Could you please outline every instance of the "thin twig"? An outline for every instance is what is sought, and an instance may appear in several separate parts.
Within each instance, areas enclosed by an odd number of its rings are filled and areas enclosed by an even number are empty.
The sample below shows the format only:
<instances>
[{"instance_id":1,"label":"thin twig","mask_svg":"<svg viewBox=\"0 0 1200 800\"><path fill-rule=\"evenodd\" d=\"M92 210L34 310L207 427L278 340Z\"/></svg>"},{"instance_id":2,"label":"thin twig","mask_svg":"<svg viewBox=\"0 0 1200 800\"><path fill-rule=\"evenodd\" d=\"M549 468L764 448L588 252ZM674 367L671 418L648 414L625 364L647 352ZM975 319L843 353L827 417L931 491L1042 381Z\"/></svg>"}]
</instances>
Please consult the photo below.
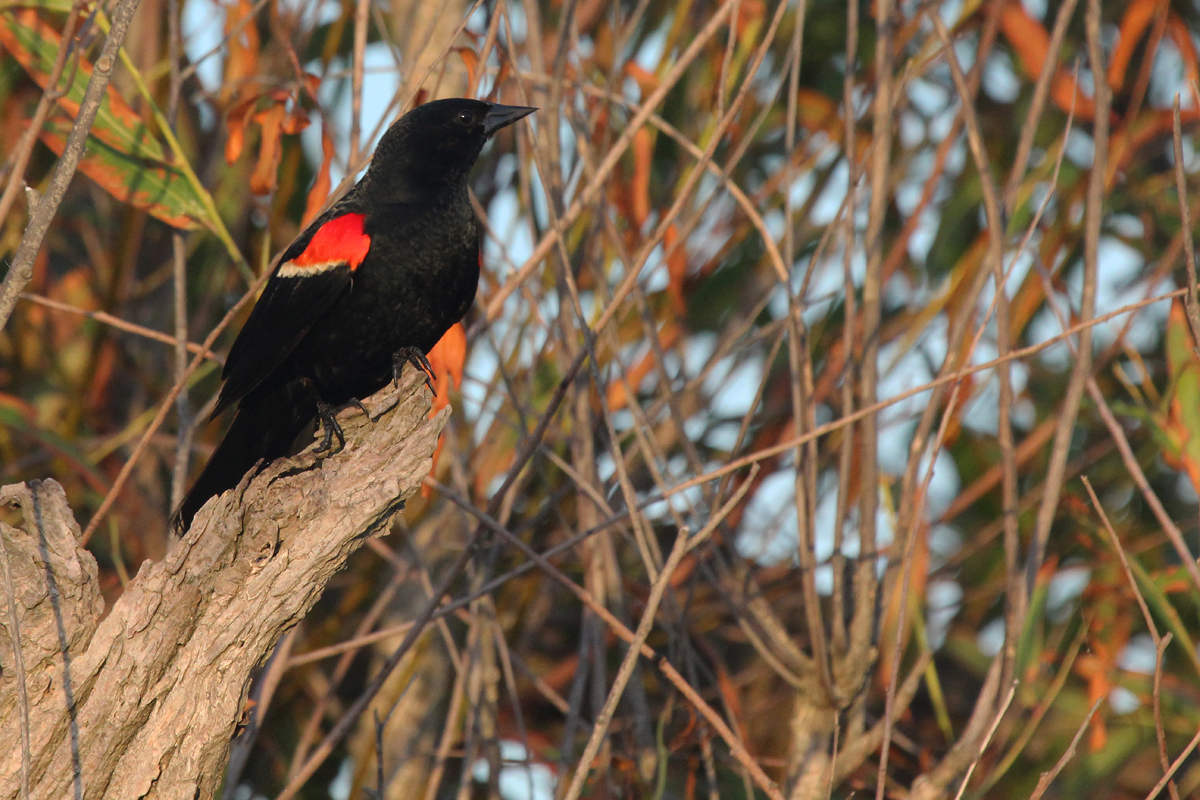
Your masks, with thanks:
<instances>
[{"instance_id":1,"label":"thin twig","mask_svg":"<svg viewBox=\"0 0 1200 800\"><path fill-rule=\"evenodd\" d=\"M205 210L208 227L221 243L248 284L254 284L255 276L248 264L245 257L234 241L220 214L212 195L199 179L185 153L172 125L156 103L154 96L141 73L123 48L119 48L116 55L126 67L130 79L145 102L158 127L158 131L166 142L173 159L173 165L181 172ZM104 30L112 24L102 10L98 10L96 18L99 27Z\"/></svg>"},{"instance_id":2,"label":"thin twig","mask_svg":"<svg viewBox=\"0 0 1200 800\"><path fill-rule=\"evenodd\" d=\"M176 337L130 322L103 311L94 311L85 309L29 292L21 292L20 299L56 310L79 315L130 333L166 344L175 345L177 341ZM224 358L196 343L187 342L187 351L204 357L223 366Z\"/></svg>"},{"instance_id":3,"label":"thin twig","mask_svg":"<svg viewBox=\"0 0 1200 800\"><path fill-rule=\"evenodd\" d=\"M1200 591L1200 567L1186 542L1179 528L1171 518L1151 485L1139 463L1126 435L1094 377L1088 375L1085 388L1116 447L1123 464L1146 502L1153 515L1177 553L1194 586ZM1047 284L1046 298L1048 306L1055 315L1062 326L1066 329L1066 318L1049 287L1049 278L1042 269L1041 279ZM1064 340L1074 356L1079 357L1077 345L1069 337ZM1173 298L1182 296L1188 291L1186 287L1170 293ZM1095 323L1104 317L1096 317L1089 321Z\"/></svg>"},{"instance_id":4,"label":"thin twig","mask_svg":"<svg viewBox=\"0 0 1200 800\"><path fill-rule=\"evenodd\" d=\"M4 327L12 312L18 297L32 278L34 261L84 153L87 139L110 80L118 52L140 0L119 0L112 12L112 25L88 83L75 120L60 157L56 163L48 185L31 216L0 289L0 330Z\"/></svg>"},{"instance_id":5,"label":"thin twig","mask_svg":"<svg viewBox=\"0 0 1200 800\"><path fill-rule=\"evenodd\" d=\"M1145 800L1153 800L1172 779L1174 775L1190 755L1193 750L1200 744L1200 730L1198 730L1186 748L1183 750L1160 780L1156 784L1146 797Z\"/></svg>"},{"instance_id":6,"label":"thin twig","mask_svg":"<svg viewBox=\"0 0 1200 800\"><path fill-rule=\"evenodd\" d=\"M233 800L237 795L240 777L250 756L277 687L289 663L289 655L297 637L298 627L293 627L276 645L269 658L263 672L256 682L248 703L254 703L245 711L248 720L240 735L231 742L221 800Z\"/></svg>"},{"instance_id":7,"label":"thin twig","mask_svg":"<svg viewBox=\"0 0 1200 800\"><path fill-rule=\"evenodd\" d=\"M1003 261L1003 238L1005 226L999 197L972 97L948 33L938 12L927 14L939 38L960 100L969 148L979 175L988 227L987 254L985 260L991 268L995 291L993 302L996 330L995 340L999 358L1004 358L1010 352L1010 326L1006 276ZM1004 527L1004 545L1007 583L1005 657L1007 679L1015 668L1016 632L1023 628L1026 604L1021 593L1021 575L1018 562L1019 534L1017 523L1017 467L1011 420L1013 394L1010 362L1006 362L996 369L999 386L999 400L997 406L997 441L1000 450L1002 475L1001 510ZM932 477L935 458L931 458L926 482Z\"/></svg>"},{"instance_id":8,"label":"thin twig","mask_svg":"<svg viewBox=\"0 0 1200 800\"><path fill-rule=\"evenodd\" d=\"M843 653L848 649L845 585L845 555L843 551L846 525L852 501L851 474L856 455L855 430L852 424L843 435L839 456L837 494L833 534L833 546L830 560L833 571L831 626L831 639L836 652ZM858 207L858 180L850 180L847 190L846 212L841 214L844 318L841 345L845 355L841 390L842 414L853 413L855 406L855 383L856 367L849 355L855 350L856 287L852 269L853 255L858 247L856 212ZM856 175L860 169L856 152L857 120L854 105L854 88L857 74L859 23L859 3L846 3L846 69L843 81L842 111L843 119L843 155L851 175ZM932 189L927 186L925 193L932 196ZM832 751L836 757L836 741Z\"/></svg>"},{"instance_id":9,"label":"thin twig","mask_svg":"<svg viewBox=\"0 0 1200 800\"><path fill-rule=\"evenodd\" d=\"M1015 695L1018 683L1014 682L997 712L991 725L988 729L979 746L977 755L971 762L965 774L958 791L955 796L955 800L960 800L968 785L973 773L1001 722Z\"/></svg>"},{"instance_id":10,"label":"thin twig","mask_svg":"<svg viewBox=\"0 0 1200 800\"><path fill-rule=\"evenodd\" d=\"M1121 562L1124 572L1137 601L1149 631L1156 646L1161 639L1149 608L1138 586L1131 569L1125 551L1102 506L1087 476L1081 476L1081 480L1087 491L1094 507L1100 517L1114 550Z\"/></svg>"},{"instance_id":11,"label":"thin twig","mask_svg":"<svg viewBox=\"0 0 1200 800\"><path fill-rule=\"evenodd\" d=\"M1041 775L1030 800L1039 800L1053 781L1065 766L1074 756L1078 743L1100 705L1106 699L1100 696L1093 704L1090 710L1078 727L1076 732L1069 745L1052 769Z\"/></svg>"},{"instance_id":12,"label":"thin twig","mask_svg":"<svg viewBox=\"0 0 1200 800\"><path fill-rule=\"evenodd\" d=\"M85 545L115 501L141 455L145 452L153 436L166 418L176 398L203 360L204 356L196 355L181 378L160 402L159 409L115 479L111 488L85 529L80 544ZM206 353L219 336L245 305L267 281L273 270L266 270L257 280L229 310L219 323L212 330L200 346Z\"/></svg>"},{"instance_id":13,"label":"thin twig","mask_svg":"<svg viewBox=\"0 0 1200 800\"><path fill-rule=\"evenodd\" d=\"M1156 736L1161 766L1165 773L1169 768L1169 760L1166 749L1165 732L1163 727L1161 711L1161 686L1162 668L1165 650L1174 636L1169 632L1161 638L1147 603L1136 581L1121 543L1090 482L1086 476L1081 477L1093 505L1101 519L1112 545L1120 560L1127 579L1138 603L1148 630L1155 646L1156 656L1153 687L1153 706ZM1167 785L1173 800L1179 800L1179 792L1173 780Z\"/></svg>"},{"instance_id":14,"label":"thin twig","mask_svg":"<svg viewBox=\"0 0 1200 800\"><path fill-rule=\"evenodd\" d=\"M371 0L357 0L355 5L351 84L351 106L350 147L348 162L352 164L358 161L362 149L361 132L361 122L363 91L363 71L368 28L368 14Z\"/></svg>"},{"instance_id":15,"label":"thin twig","mask_svg":"<svg viewBox=\"0 0 1200 800\"><path fill-rule=\"evenodd\" d=\"M986 796L989 791L1016 761L1036 732L1045 716L1052 710L1056 699L1070 677L1074 675L1073 669L1079 652L1089 634L1087 625L1081 625L1076 635L1067 649L1065 656L1059 661L1057 673L1038 699L1032 713L1000 762L990 770L983 784L978 790L980 796Z\"/></svg>"},{"instance_id":16,"label":"thin twig","mask_svg":"<svg viewBox=\"0 0 1200 800\"><path fill-rule=\"evenodd\" d=\"M564 800L578 800L591 765L604 739L618 703L633 672L642 647L652 628L659 604L682 558L689 548L689 531L685 528L677 532L675 543L660 573L651 588L644 611L633 638L623 659L607 699L598 715L591 735L580 758L571 782L564 796Z\"/></svg>"},{"instance_id":17,"label":"thin twig","mask_svg":"<svg viewBox=\"0 0 1200 800\"><path fill-rule=\"evenodd\" d=\"M1018 190L1025 174L1038 126L1048 98L1052 79L1058 68L1058 54L1078 0L1065 0L1058 9L1050 42L1022 127L1017 152L1004 194L1004 205L1006 216L1011 219L1016 209ZM1072 109L1074 108L1075 92L1072 96Z\"/></svg>"},{"instance_id":18,"label":"thin twig","mask_svg":"<svg viewBox=\"0 0 1200 800\"><path fill-rule=\"evenodd\" d=\"M412 622L406 622L377 630L373 632L357 636L337 644L311 650L290 658L286 666L289 669L345 653L359 650L366 645L407 633L412 627Z\"/></svg>"},{"instance_id":19,"label":"thin twig","mask_svg":"<svg viewBox=\"0 0 1200 800\"><path fill-rule=\"evenodd\" d=\"M174 359L175 381L181 387L175 402L178 420L177 424L175 456L172 472L171 493L171 505L174 509L183 499L189 466L191 446L194 428L186 381L184 375L187 369L189 345L188 336L186 255L183 235L177 231L172 234L174 318L175 338Z\"/></svg>"},{"instance_id":20,"label":"thin twig","mask_svg":"<svg viewBox=\"0 0 1200 800\"><path fill-rule=\"evenodd\" d=\"M1184 168L1184 158L1182 148L1182 134L1180 108L1180 96L1176 94L1173 104L1173 128L1174 170L1180 213L1181 232L1184 238L1184 249L1188 280L1188 292L1185 296L1185 309L1193 340L1193 351L1200 354L1200 300L1197 295L1197 271L1191 219Z\"/></svg>"},{"instance_id":21,"label":"thin twig","mask_svg":"<svg viewBox=\"0 0 1200 800\"><path fill-rule=\"evenodd\" d=\"M723 739L734 757L753 777L755 784L774 800L782 800L782 795L776 785L765 773L737 736L711 706L665 658L643 643L638 650L658 667L660 672L701 714ZM551 564L542 556L488 515L475 509L455 493L443 488L443 495L481 520L481 525L501 535L546 573L570 591L608 626L619 638L628 643L633 642L635 634L589 593ZM696 543L703 542L720 523L723 518L720 512L691 540ZM731 511L736 503L729 503L725 508Z\"/></svg>"},{"instance_id":22,"label":"thin twig","mask_svg":"<svg viewBox=\"0 0 1200 800\"><path fill-rule=\"evenodd\" d=\"M927 393L931 389L957 383L967 376L992 369L1004 361L1021 360L1070 339L1086 328L1091 328L1123 315L1160 302L1182 296L1186 289L1182 288L1127 305L1115 311L1069 327L1059 334L1035 345L1012 350L1006 359L994 359L942 375L917 387L897 394L817 427L807 433L790 438L728 462L718 468L682 482L671 488L668 494L645 501L646 503L655 502L792 449L798 444L826 435L912 397Z\"/></svg>"},{"instance_id":23,"label":"thin twig","mask_svg":"<svg viewBox=\"0 0 1200 800\"><path fill-rule=\"evenodd\" d=\"M1165 775L1169 768L1169 758L1166 747L1166 736L1162 718L1161 691L1165 649L1173 639L1173 634L1169 631L1162 639L1156 642L1156 657L1152 693L1155 730L1161 765ZM1172 800L1182 800L1175 780L1168 779L1167 787Z\"/></svg>"},{"instance_id":24,"label":"thin twig","mask_svg":"<svg viewBox=\"0 0 1200 800\"><path fill-rule=\"evenodd\" d=\"M1037 567L1042 563L1051 527L1058 512L1060 496L1065 479L1064 473L1078 411L1092 370L1092 330L1088 327L1080 331L1075 362L1060 412L1045 482L1045 493L1037 514L1035 530L1029 545L1024 594L1032 593ZM1108 122L1111 92L1105 80L1099 78L1095 83L1096 119L1093 132L1095 147L1088 187L1084 225L1083 285L1079 313L1080 320L1085 323L1095 315L1099 247L1108 153ZM1085 17L1090 65L1095 76L1106 76L1100 39L1100 13L1098 0L1089 0Z\"/></svg>"},{"instance_id":25,"label":"thin twig","mask_svg":"<svg viewBox=\"0 0 1200 800\"><path fill-rule=\"evenodd\" d=\"M0 200L0 220L7 219L20 187L24 184L24 173L45 120L56 103L67 91L67 86L58 86L69 57L79 58L80 48L74 46L74 36L83 0L74 0L66 20L60 41L61 45L47 79L46 88L28 125L14 147L12 156L8 165L9 176ZM4 321L0 321L1 329Z\"/></svg>"},{"instance_id":26,"label":"thin twig","mask_svg":"<svg viewBox=\"0 0 1200 800\"><path fill-rule=\"evenodd\" d=\"M183 233L175 230L172 234L172 267L174 327L175 339L174 365L176 382L181 383L188 364L188 332L186 251ZM171 506L176 508L183 498L188 471L192 437L194 430L186 382L176 398L178 425L171 488ZM182 84L180 75L181 45L181 25L179 0L168 0L168 53L170 88L166 117L173 134L177 133L178 108Z\"/></svg>"},{"instance_id":27,"label":"thin twig","mask_svg":"<svg viewBox=\"0 0 1200 800\"><path fill-rule=\"evenodd\" d=\"M407 565L400 561L393 564L395 572L385 589L378 594L368 611L359 622L351 639L342 646L321 649L318 653L334 650L342 655L327 678L325 691L312 706L308 720L303 727L293 752L289 775L294 773L302 764L329 706L337 703L337 692L350 669L359 646L366 644L369 637L368 633L387 608L396 592L409 576ZM304 661L290 658L288 667L320 659L322 654L314 658L311 653L307 653ZM403 625L401 633L406 633L412 625Z\"/></svg>"},{"instance_id":28,"label":"thin twig","mask_svg":"<svg viewBox=\"0 0 1200 800\"><path fill-rule=\"evenodd\" d=\"M487 303L484 316L489 321L495 320L500 314L505 301L525 280L549 253L559 237L574 224L586 207L592 203L606 187L609 178L639 130L678 82L688 67L703 53L706 46L726 22L733 10L733 2L725 2L694 37L656 89L644 101L636 114L630 119L624 132L610 148L601 163L597 165L595 174L578 194L577 199L564 211L554 231L546 233L538 243L524 265L508 278L500 289Z\"/></svg>"},{"instance_id":29,"label":"thin twig","mask_svg":"<svg viewBox=\"0 0 1200 800\"><path fill-rule=\"evenodd\" d=\"M463 705L465 700L464 684L466 679L466 670L457 670L455 676L455 680L449 695L449 706L443 724L443 729L435 755L433 765L429 772L424 796L424 800L432 800L436 798L447 759L455 740L454 734L461 722Z\"/></svg>"},{"instance_id":30,"label":"thin twig","mask_svg":"<svg viewBox=\"0 0 1200 800\"><path fill-rule=\"evenodd\" d=\"M869 183L868 218L863 245L868 260L862 287L862 339L857 402L861 413L875 405L878 397L880 336L882 304L883 231L890 193L888 189L892 135L893 23L894 4L889 0L877 0L874 5L876 39L872 117L874 145L869 163L864 163ZM863 414L860 430L861 451L858 457L861 489L858 500L859 537L863 551L872 552L877 548L876 514L879 502L878 415L871 412ZM880 590L874 564L860 564L854 578L856 612L851 625L849 662L866 661L866 648L871 647L876 623L875 601ZM895 683L888 686L875 796L876 800L884 800L894 711Z\"/></svg>"}]
</instances>

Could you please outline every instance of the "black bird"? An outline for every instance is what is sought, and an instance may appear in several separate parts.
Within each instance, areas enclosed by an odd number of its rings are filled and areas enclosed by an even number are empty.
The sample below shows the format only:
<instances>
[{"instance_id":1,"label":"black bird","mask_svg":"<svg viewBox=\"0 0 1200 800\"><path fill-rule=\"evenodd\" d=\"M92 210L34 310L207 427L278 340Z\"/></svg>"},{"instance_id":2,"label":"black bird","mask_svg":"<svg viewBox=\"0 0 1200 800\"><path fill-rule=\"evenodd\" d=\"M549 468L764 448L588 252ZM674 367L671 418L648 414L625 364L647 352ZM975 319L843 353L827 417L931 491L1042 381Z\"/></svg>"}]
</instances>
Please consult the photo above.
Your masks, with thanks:
<instances>
[{"instance_id":1,"label":"black bird","mask_svg":"<svg viewBox=\"0 0 1200 800\"><path fill-rule=\"evenodd\" d=\"M297 437L318 417L324 430L323 450L343 436L334 418L338 410L378 391L408 362L430 371L424 354L464 315L475 298L480 266L480 236L468 193L468 175L489 136L536 110L467 99L445 99L421 105L398 120L383 135L365 176L338 202L314 221L287 249L230 350L223 373L224 382L213 417L236 403L237 411L228 432L173 516L172 526L182 532L208 499L234 487L259 460L269 461L289 454Z\"/></svg>"}]
</instances>

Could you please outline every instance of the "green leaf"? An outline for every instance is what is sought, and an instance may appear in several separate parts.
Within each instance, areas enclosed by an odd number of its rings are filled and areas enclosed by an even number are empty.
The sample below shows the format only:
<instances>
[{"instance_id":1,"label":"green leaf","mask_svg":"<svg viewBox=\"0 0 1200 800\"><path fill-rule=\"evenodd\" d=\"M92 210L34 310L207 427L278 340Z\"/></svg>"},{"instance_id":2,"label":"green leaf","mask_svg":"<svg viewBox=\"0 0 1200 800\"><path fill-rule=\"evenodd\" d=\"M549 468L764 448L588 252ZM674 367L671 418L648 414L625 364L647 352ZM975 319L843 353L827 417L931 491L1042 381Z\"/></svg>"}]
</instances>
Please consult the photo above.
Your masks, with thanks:
<instances>
[{"instance_id":1,"label":"green leaf","mask_svg":"<svg viewBox=\"0 0 1200 800\"><path fill-rule=\"evenodd\" d=\"M89 135L84 156L78 169L119 200L145 210L153 216L170 225L183 229L192 229L208 220L206 207L188 179L179 169L161 162L139 159ZM61 155L73 123L59 115L54 115L45 122L41 137L43 142L57 154Z\"/></svg>"},{"instance_id":2,"label":"green leaf","mask_svg":"<svg viewBox=\"0 0 1200 800\"><path fill-rule=\"evenodd\" d=\"M1174 432L1182 442L1182 452L1179 459L1196 486L1200 489L1200 361L1196 359L1191 332L1182 303L1176 300L1172 305L1167 327L1166 348L1173 386L1170 409Z\"/></svg>"},{"instance_id":3,"label":"green leaf","mask_svg":"<svg viewBox=\"0 0 1200 800\"><path fill-rule=\"evenodd\" d=\"M1153 576L1144 568L1136 558L1128 557L1130 568L1149 607L1162 616L1167 626L1190 660L1198 675L1200 675L1200 655L1181 616L1163 589L1162 584L1176 582L1190 584L1181 567Z\"/></svg>"},{"instance_id":4,"label":"green leaf","mask_svg":"<svg viewBox=\"0 0 1200 800\"><path fill-rule=\"evenodd\" d=\"M35 8L54 13L68 13L73 6L72 0L0 0L0 12L21 8Z\"/></svg>"},{"instance_id":5,"label":"green leaf","mask_svg":"<svg viewBox=\"0 0 1200 800\"><path fill-rule=\"evenodd\" d=\"M22 65L29 74L43 89L47 88L61 39L59 33L42 21L31 8L15 12L0 14L0 45ZM142 159L163 161L165 156L161 145L149 132L146 122L129 106L115 89L110 86L101 101L91 134L112 147ZM81 59L76 69L66 68L63 73L71 80L58 104L72 120L76 118L93 70L91 64Z\"/></svg>"},{"instance_id":6,"label":"green leaf","mask_svg":"<svg viewBox=\"0 0 1200 800\"><path fill-rule=\"evenodd\" d=\"M208 207L184 172L167 162L164 149L152 134L146 121L110 86L102 98L79 169L117 199L142 209L164 222L179 228L189 229L211 222ZM0 45L19 62L36 82L44 88L48 86L61 36L38 17L37 12L28 8L0 15ZM79 64L64 71L69 81L55 111L50 114L40 134L42 141L57 154L61 156L92 72L92 65L81 59Z\"/></svg>"}]
</instances>

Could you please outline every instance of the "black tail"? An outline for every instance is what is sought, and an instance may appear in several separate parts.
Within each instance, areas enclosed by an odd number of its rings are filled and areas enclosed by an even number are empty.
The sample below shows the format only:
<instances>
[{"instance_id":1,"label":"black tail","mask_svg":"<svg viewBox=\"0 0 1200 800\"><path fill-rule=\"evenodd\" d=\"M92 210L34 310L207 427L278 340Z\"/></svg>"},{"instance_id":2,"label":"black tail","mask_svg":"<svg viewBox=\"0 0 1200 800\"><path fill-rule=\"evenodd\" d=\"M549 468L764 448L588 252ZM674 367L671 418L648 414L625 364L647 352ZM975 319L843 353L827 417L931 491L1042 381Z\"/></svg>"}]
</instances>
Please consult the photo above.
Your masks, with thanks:
<instances>
[{"instance_id":1,"label":"black tail","mask_svg":"<svg viewBox=\"0 0 1200 800\"><path fill-rule=\"evenodd\" d=\"M270 391L252 393L241 401L230 428L171 519L171 527L178 534L186 530L197 512L209 499L237 486L245 474L261 459L267 462L289 454L296 438L315 416L311 401L305 403L293 386L286 385Z\"/></svg>"}]
</instances>

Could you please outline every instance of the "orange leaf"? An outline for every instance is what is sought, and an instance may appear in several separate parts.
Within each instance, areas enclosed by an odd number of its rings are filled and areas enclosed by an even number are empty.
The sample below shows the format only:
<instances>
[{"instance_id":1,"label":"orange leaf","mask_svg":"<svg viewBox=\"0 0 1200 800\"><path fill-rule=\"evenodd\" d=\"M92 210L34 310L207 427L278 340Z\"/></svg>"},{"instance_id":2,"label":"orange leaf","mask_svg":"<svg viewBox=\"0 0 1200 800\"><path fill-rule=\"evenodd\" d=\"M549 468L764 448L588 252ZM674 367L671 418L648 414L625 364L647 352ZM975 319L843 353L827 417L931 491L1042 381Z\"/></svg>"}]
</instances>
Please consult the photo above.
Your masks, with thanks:
<instances>
[{"instance_id":1,"label":"orange leaf","mask_svg":"<svg viewBox=\"0 0 1200 800\"><path fill-rule=\"evenodd\" d=\"M716 669L719 689L742 741L747 741L749 737L743 719L743 714L738 691L736 686L724 665L718 661L714 660L713 665Z\"/></svg>"},{"instance_id":2,"label":"orange leaf","mask_svg":"<svg viewBox=\"0 0 1200 800\"><path fill-rule=\"evenodd\" d=\"M800 122L807 127L822 129L838 119L840 112L840 105L821 92L801 87L797 93L798 102L797 107Z\"/></svg>"},{"instance_id":3,"label":"orange leaf","mask_svg":"<svg viewBox=\"0 0 1200 800\"><path fill-rule=\"evenodd\" d=\"M623 68L626 76L631 77L638 85L644 96L648 95L658 88L660 82L657 76L641 67L631 60L625 63Z\"/></svg>"},{"instance_id":4,"label":"orange leaf","mask_svg":"<svg viewBox=\"0 0 1200 800\"><path fill-rule=\"evenodd\" d=\"M315 218L322 208L328 196L331 186L330 168L334 153L334 147L332 141L327 132L323 131L322 136L323 159L315 180L307 195L305 211L302 220L302 226L306 226Z\"/></svg>"},{"instance_id":5,"label":"orange leaf","mask_svg":"<svg viewBox=\"0 0 1200 800\"><path fill-rule=\"evenodd\" d=\"M1119 27L1119 39L1109 66L1108 81L1114 91L1118 91L1122 88L1129 62L1139 41L1155 15L1158 0L1135 0L1127 6Z\"/></svg>"},{"instance_id":6,"label":"orange leaf","mask_svg":"<svg viewBox=\"0 0 1200 800\"><path fill-rule=\"evenodd\" d=\"M687 269L686 246L679 241L678 229L675 224L671 224L666 231L664 238L664 250L666 254L669 281L668 286L668 292L677 315L683 316L686 310L683 287Z\"/></svg>"},{"instance_id":7,"label":"orange leaf","mask_svg":"<svg viewBox=\"0 0 1200 800\"><path fill-rule=\"evenodd\" d=\"M1078 83L1072 76L1060 70L1056 74L1052 81L1051 96L1058 108L1064 112L1069 111L1073 105L1076 118L1088 120L1095 120L1095 105L1093 99L1083 94L1079 88Z\"/></svg>"},{"instance_id":8,"label":"orange leaf","mask_svg":"<svg viewBox=\"0 0 1200 800\"><path fill-rule=\"evenodd\" d=\"M1000 27L1016 52L1027 73L1037 76L1048 55L1050 40L1049 35L1041 23L1025 12L1024 8L1019 3L1007 3L1001 11L999 22Z\"/></svg>"},{"instance_id":9,"label":"orange leaf","mask_svg":"<svg viewBox=\"0 0 1200 800\"><path fill-rule=\"evenodd\" d=\"M245 130L250 114L257 102L257 97L240 102L231 108L227 116L226 125L228 130L225 151L225 159L227 164L231 165L237 161L243 151L245 142Z\"/></svg>"},{"instance_id":10,"label":"orange leaf","mask_svg":"<svg viewBox=\"0 0 1200 800\"><path fill-rule=\"evenodd\" d=\"M305 72L300 79L304 90L315 100L317 99L317 91L320 85L321 81L320 77L311 73Z\"/></svg>"},{"instance_id":11,"label":"orange leaf","mask_svg":"<svg viewBox=\"0 0 1200 800\"><path fill-rule=\"evenodd\" d=\"M468 74L468 85L474 86L479 64L478 54L474 50L465 47L461 47L455 49L463 61Z\"/></svg>"},{"instance_id":12,"label":"orange leaf","mask_svg":"<svg viewBox=\"0 0 1200 800\"><path fill-rule=\"evenodd\" d=\"M1086 654L1079 657L1076 662L1076 670L1086 682L1089 706L1108 695L1112 687L1105 674L1103 659L1091 654ZM1103 714L1095 714L1089 727L1089 748L1092 753L1102 749L1107 740L1107 732Z\"/></svg>"},{"instance_id":13,"label":"orange leaf","mask_svg":"<svg viewBox=\"0 0 1200 800\"><path fill-rule=\"evenodd\" d=\"M250 179L250 187L253 194L263 195L272 192L276 185L278 168L282 155L281 135L286 109L282 104L276 104L254 115L254 119L262 126L262 136L258 161Z\"/></svg>"},{"instance_id":14,"label":"orange leaf","mask_svg":"<svg viewBox=\"0 0 1200 800\"><path fill-rule=\"evenodd\" d=\"M1173 12L1168 18L1167 31L1180 53L1188 79L1188 85L1192 88L1194 94L1196 85L1200 83L1200 63L1198 63L1197 52L1190 32L1186 24ZM1193 97L1193 101L1200 101L1200 97Z\"/></svg>"},{"instance_id":15,"label":"orange leaf","mask_svg":"<svg viewBox=\"0 0 1200 800\"><path fill-rule=\"evenodd\" d=\"M766 5L760 0L743 0L738 9L738 21L739 25L760 22L765 18L766 12Z\"/></svg>"},{"instance_id":16,"label":"orange leaf","mask_svg":"<svg viewBox=\"0 0 1200 800\"><path fill-rule=\"evenodd\" d=\"M436 408L431 415L449 402L447 397L452 381L455 388L460 387L464 368L466 351L466 338L464 325L460 322L450 327L428 354L428 359L436 375L435 387L439 395L435 403Z\"/></svg>"},{"instance_id":17,"label":"orange leaf","mask_svg":"<svg viewBox=\"0 0 1200 800\"><path fill-rule=\"evenodd\" d=\"M502 50L503 55L498 72L494 80L492 90L490 94L491 99L495 100L498 96L500 87L508 77L512 67L511 61Z\"/></svg>"},{"instance_id":18,"label":"orange leaf","mask_svg":"<svg viewBox=\"0 0 1200 800\"><path fill-rule=\"evenodd\" d=\"M625 407L630 402L625 386L628 385L635 392L653 368L657 356L652 348L632 367L627 372L624 381L614 381L608 386L607 399L610 410L615 411ZM658 336L662 349L669 349L676 344L680 336L680 327L674 323L668 322Z\"/></svg>"},{"instance_id":19,"label":"orange leaf","mask_svg":"<svg viewBox=\"0 0 1200 800\"><path fill-rule=\"evenodd\" d=\"M1047 58L1052 57L1049 52L1050 36L1039 22L1028 15L1020 3L1007 3L1000 14L999 27L1016 53L1026 73L1032 77L1038 76ZM1058 68L1052 82L1051 97L1060 109L1066 111L1074 105L1076 117L1084 119L1095 119L1094 101L1081 93L1074 78Z\"/></svg>"},{"instance_id":20,"label":"orange leaf","mask_svg":"<svg viewBox=\"0 0 1200 800\"><path fill-rule=\"evenodd\" d=\"M911 572L913 579L908 594L894 593L884 602L883 619L880 625L881 641L895 642L900 621L901 603L908 603L911 597L924 597L926 584L928 580L929 549L928 525L922 525L914 535L916 536ZM897 656L897 652L905 652L903 648L897 649L889 646L883 650L880 656L876 681L880 689L886 690L893 673L893 664ZM907 643L912 635L912 625L911 618L906 618L903 629L899 631L902 641Z\"/></svg>"},{"instance_id":21,"label":"orange leaf","mask_svg":"<svg viewBox=\"0 0 1200 800\"><path fill-rule=\"evenodd\" d=\"M1169 140L1173 127L1173 112L1169 109L1142 111L1137 119L1114 131L1110 147L1109 169L1106 177L1107 185L1111 187L1118 170L1124 169L1129 158L1138 153L1148 144L1164 136ZM1200 121L1200 109L1181 109L1181 122L1185 127Z\"/></svg>"},{"instance_id":22,"label":"orange leaf","mask_svg":"<svg viewBox=\"0 0 1200 800\"><path fill-rule=\"evenodd\" d=\"M69 270L49 287L47 294L53 299L84 309L93 310L99 307L99 301L91 287L91 270L85 267L77 267ZM48 339L58 351L64 349L72 339L76 337L87 321L82 317L73 315L57 314L49 317L49 332Z\"/></svg>"},{"instance_id":23,"label":"orange leaf","mask_svg":"<svg viewBox=\"0 0 1200 800\"><path fill-rule=\"evenodd\" d=\"M301 107L297 105L293 109L284 119L282 127L283 133L290 135L297 135L309 126L309 117L307 112Z\"/></svg>"},{"instance_id":24,"label":"orange leaf","mask_svg":"<svg viewBox=\"0 0 1200 800\"><path fill-rule=\"evenodd\" d=\"M232 0L226 10L225 33L228 44L228 53L225 64L225 73L222 85L222 99L227 102L234 92L248 79L257 74L260 45L260 37L255 21L247 18L253 14L253 4L247 0Z\"/></svg>"},{"instance_id":25,"label":"orange leaf","mask_svg":"<svg viewBox=\"0 0 1200 800\"><path fill-rule=\"evenodd\" d=\"M429 352L427 357L435 375L434 382L435 395L428 415L431 419L449 403L449 396L452 381L455 388L460 387L464 368L466 351L465 327L459 322L452 326ZM444 438L440 436L433 456L430 473L435 473ZM422 485L421 490L422 496L427 499L433 491L428 485Z\"/></svg>"},{"instance_id":26,"label":"orange leaf","mask_svg":"<svg viewBox=\"0 0 1200 800\"><path fill-rule=\"evenodd\" d=\"M632 145L634 164L634 170L630 186L632 220L640 231L649 216L650 210L649 192L653 145L651 134L647 128L643 127L636 132Z\"/></svg>"}]
</instances>

